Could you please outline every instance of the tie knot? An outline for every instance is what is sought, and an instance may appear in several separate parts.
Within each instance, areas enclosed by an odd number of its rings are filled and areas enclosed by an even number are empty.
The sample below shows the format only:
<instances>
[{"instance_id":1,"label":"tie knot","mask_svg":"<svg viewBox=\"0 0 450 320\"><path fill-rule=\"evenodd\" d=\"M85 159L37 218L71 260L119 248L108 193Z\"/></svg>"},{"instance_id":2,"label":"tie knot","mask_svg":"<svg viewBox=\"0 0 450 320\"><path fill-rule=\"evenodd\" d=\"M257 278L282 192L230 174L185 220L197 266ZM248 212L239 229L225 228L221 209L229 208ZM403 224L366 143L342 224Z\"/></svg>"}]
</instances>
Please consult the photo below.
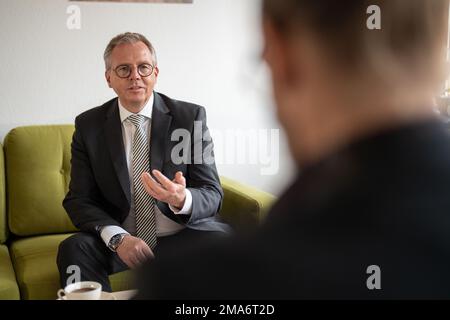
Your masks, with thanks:
<instances>
[{"instance_id":1,"label":"tie knot","mask_svg":"<svg viewBox=\"0 0 450 320\"><path fill-rule=\"evenodd\" d=\"M138 128L140 128L143 124L145 120L145 117L142 115L136 114L132 114L134 115L130 115L127 119L129 119L133 124L134 125Z\"/></svg>"}]
</instances>

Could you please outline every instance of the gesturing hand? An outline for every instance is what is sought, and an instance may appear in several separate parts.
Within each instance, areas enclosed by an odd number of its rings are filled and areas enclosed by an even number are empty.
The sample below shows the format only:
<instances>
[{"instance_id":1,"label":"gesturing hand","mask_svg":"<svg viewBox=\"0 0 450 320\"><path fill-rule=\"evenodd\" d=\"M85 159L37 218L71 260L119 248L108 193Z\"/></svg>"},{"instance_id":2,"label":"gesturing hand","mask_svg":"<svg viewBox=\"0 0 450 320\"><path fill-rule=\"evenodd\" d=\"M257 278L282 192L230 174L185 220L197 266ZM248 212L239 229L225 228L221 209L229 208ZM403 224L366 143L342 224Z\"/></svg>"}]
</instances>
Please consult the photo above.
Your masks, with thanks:
<instances>
[{"instance_id":1,"label":"gesturing hand","mask_svg":"<svg viewBox=\"0 0 450 320\"><path fill-rule=\"evenodd\" d=\"M178 171L175 175L175 177L172 182L166 177L158 170L153 170L152 172L155 177L158 181L155 180L148 172L144 172L141 176L142 181L147 192L154 198L169 204L174 207L178 209L182 209L186 198L186 181L183 176L182 172Z\"/></svg>"},{"instance_id":2,"label":"gesturing hand","mask_svg":"<svg viewBox=\"0 0 450 320\"><path fill-rule=\"evenodd\" d=\"M122 242L119 246L116 251L119 257L130 269L134 269L143 264L147 260L154 257L153 253L149 246L142 240L138 238L134 237L130 235L125 235Z\"/></svg>"}]
</instances>

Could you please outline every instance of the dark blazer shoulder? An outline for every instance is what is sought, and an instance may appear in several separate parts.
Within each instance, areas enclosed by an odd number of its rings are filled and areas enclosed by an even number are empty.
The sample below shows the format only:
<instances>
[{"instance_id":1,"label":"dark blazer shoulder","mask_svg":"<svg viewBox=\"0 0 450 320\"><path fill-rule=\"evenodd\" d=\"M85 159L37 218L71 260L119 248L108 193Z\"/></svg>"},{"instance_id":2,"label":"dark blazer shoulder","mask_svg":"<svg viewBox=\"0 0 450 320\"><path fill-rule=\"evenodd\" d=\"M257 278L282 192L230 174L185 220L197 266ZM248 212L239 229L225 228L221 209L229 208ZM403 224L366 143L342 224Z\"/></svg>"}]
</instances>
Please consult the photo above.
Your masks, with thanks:
<instances>
[{"instance_id":1,"label":"dark blazer shoulder","mask_svg":"<svg viewBox=\"0 0 450 320\"><path fill-rule=\"evenodd\" d=\"M77 129L83 129L88 130L94 128L99 128L101 123L103 123L108 116L113 113L114 109L117 105L117 98L114 98L101 105L90 109L85 111L78 115L75 119L75 124ZM97 126L93 125L96 124Z\"/></svg>"},{"instance_id":2,"label":"dark blazer shoulder","mask_svg":"<svg viewBox=\"0 0 450 320\"><path fill-rule=\"evenodd\" d=\"M117 97L110 100L99 106L90 109L83 112L76 117L76 121L77 120L81 122L97 119L95 118L105 118L108 113L114 106L117 106Z\"/></svg>"},{"instance_id":3,"label":"dark blazer shoulder","mask_svg":"<svg viewBox=\"0 0 450 320\"><path fill-rule=\"evenodd\" d=\"M205 108L202 106L194 103L178 100L171 98L164 94L158 92L156 94L164 103L170 113L175 116L191 116L191 117L196 115L200 112L204 112Z\"/></svg>"}]
</instances>

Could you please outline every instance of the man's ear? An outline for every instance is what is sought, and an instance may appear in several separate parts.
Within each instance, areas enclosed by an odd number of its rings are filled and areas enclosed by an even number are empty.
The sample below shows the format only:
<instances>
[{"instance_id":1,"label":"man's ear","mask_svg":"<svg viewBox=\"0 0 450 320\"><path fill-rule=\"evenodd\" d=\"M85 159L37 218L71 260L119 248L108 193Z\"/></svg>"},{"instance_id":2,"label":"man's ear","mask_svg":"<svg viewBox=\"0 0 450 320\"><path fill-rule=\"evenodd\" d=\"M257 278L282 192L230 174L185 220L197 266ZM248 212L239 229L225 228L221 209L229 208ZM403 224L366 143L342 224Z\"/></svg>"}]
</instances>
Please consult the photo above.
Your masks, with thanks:
<instances>
[{"instance_id":1,"label":"man's ear","mask_svg":"<svg viewBox=\"0 0 450 320\"><path fill-rule=\"evenodd\" d=\"M112 88L110 81L110 75L111 77L110 70L106 70L105 73L105 78L107 82L109 87Z\"/></svg>"},{"instance_id":2,"label":"man's ear","mask_svg":"<svg viewBox=\"0 0 450 320\"><path fill-rule=\"evenodd\" d=\"M265 43L263 55L264 60L271 66L273 80L281 83L279 84L285 84L290 85L294 83L297 75L294 67L296 64L294 60L292 62L293 54L289 36L285 34L277 28L272 19L266 16L263 20L263 32Z\"/></svg>"},{"instance_id":3,"label":"man's ear","mask_svg":"<svg viewBox=\"0 0 450 320\"><path fill-rule=\"evenodd\" d=\"M158 66L155 66L154 69L155 78L157 78L159 74L159 70Z\"/></svg>"}]
</instances>

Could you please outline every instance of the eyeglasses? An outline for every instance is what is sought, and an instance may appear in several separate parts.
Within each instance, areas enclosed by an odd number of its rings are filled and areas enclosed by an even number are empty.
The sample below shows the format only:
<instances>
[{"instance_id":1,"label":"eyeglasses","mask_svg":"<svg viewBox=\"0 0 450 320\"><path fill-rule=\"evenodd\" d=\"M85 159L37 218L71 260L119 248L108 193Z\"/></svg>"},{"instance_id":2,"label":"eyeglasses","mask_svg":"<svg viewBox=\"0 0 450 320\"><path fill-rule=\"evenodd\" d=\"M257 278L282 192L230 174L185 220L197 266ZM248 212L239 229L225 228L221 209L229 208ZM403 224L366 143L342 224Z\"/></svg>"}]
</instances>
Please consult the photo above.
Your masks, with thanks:
<instances>
[{"instance_id":1,"label":"eyeglasses","mask_svg":"<svg viewBox=\"0 0 450 320\"><path fill-rule=\"evenodd\" d=\"M132 70L132 66L130 65L118 65L114 70L116 74L119 78L128 78L131 74ZM145 64L140 64L137 68L139 75L143 77L147 77L151 75L153 72L154 68L151 64L143 63Z\"/></svg>"}]
</instances>

